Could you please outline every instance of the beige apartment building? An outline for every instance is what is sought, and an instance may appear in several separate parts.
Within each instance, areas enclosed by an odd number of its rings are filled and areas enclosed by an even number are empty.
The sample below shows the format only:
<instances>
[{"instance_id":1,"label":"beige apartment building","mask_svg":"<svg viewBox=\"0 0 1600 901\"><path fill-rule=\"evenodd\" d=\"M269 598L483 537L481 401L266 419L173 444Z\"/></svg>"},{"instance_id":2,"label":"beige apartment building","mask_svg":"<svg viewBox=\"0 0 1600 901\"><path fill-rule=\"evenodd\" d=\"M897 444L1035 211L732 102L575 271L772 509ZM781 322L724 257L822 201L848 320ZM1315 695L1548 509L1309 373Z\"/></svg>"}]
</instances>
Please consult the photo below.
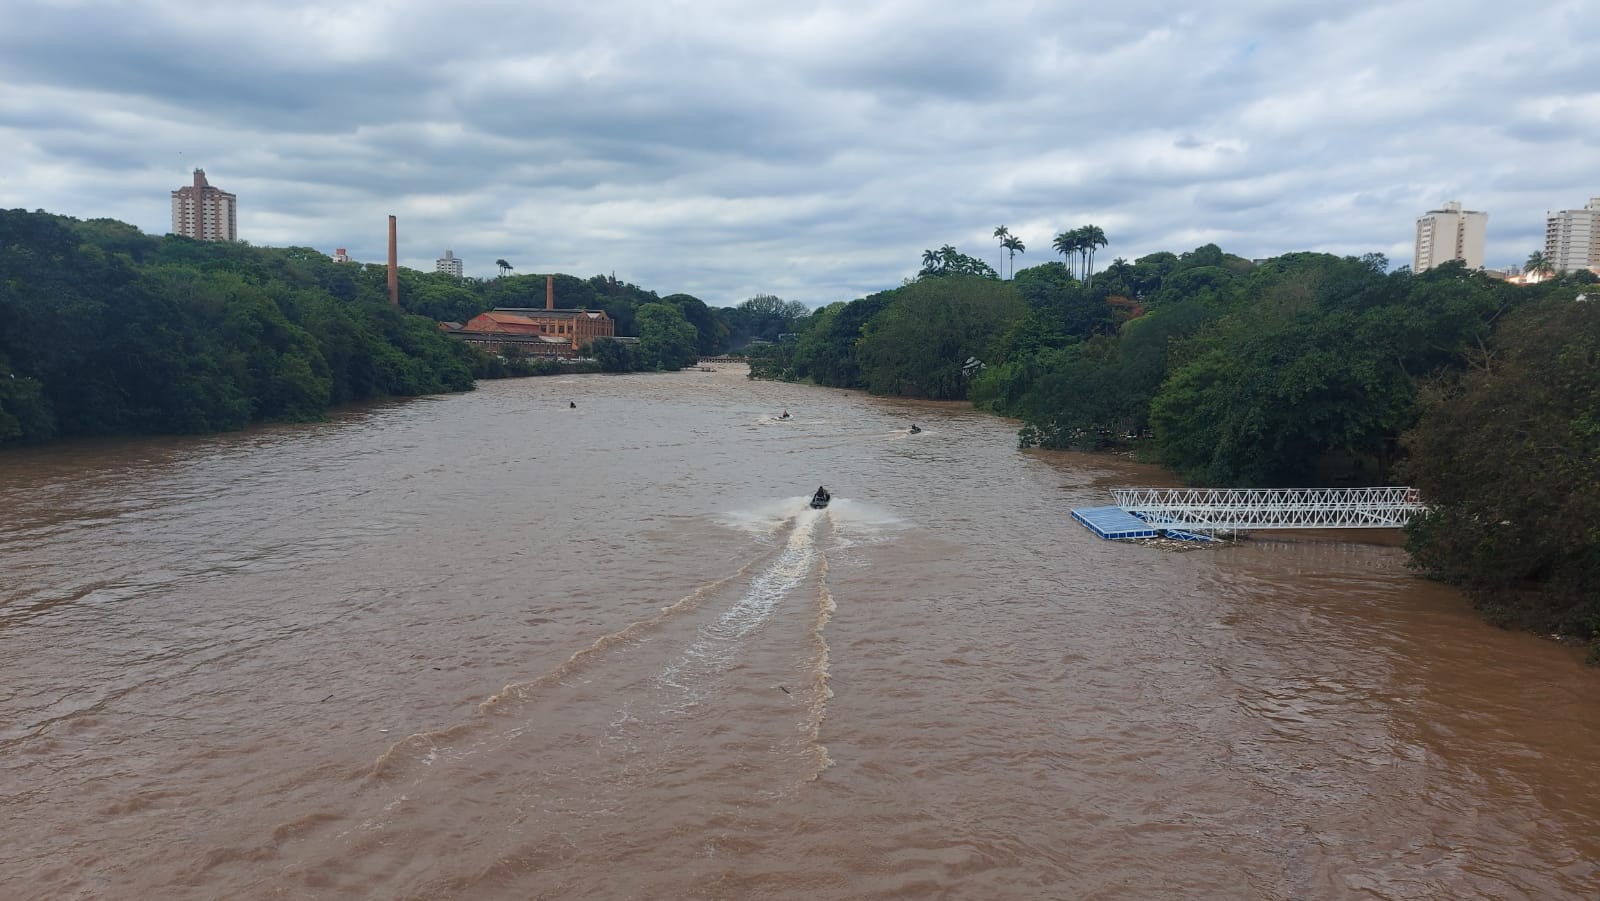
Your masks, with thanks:
<instances>
[{"instance_id":1,"label":"beige apartment building","mask_svg":"<svg viewBox=\"0 0 1600 901\"><path fill-rule=\"evenodd\" d=\"M1600 267L1600 197L1591 198L1583 209L1561 211L1547 216L1544 256L1553 269L1560 274L1587 268Z\"/></svg>"},{"instance_id":2,"label":"beige apartment building","mask_svg":"<svg viewBox=\"0 0 1600 901\"><path fill-rule=\"evenodd\" d=\"M464 271L462 258L455 257L452 250L447 249L444 256L436 259L436 272L447 274L457 278L463 277Z\"/></svg>"},{"instance_id":3,"label":"beige apartment building","mask_svg":"<svg viewBox=\"0 0 1600 901\"><path fill-rule=\"evenodd\" d=\"M193 174L193 184L171 192L172 212L172 233L200 240L213 241L237 241L237 200L235 195L209 185L203 170L196 168Z\"/></svg>"},{"instance_id":4,"label":"beige apartment building","mask_svg":"<svg viewBox=\"0 0 1600 901\"><path fill-rule=\"evenodd\" d=\"M1453 260L1462 260L1470 270L1484 268L1486 228L1488 213L1479 211L1462 210L1460 202L1445 203L1443 209L1429 211L1417 220L1415 254L1412 270L1419 273Z\"/></svg>"}]
</instances>

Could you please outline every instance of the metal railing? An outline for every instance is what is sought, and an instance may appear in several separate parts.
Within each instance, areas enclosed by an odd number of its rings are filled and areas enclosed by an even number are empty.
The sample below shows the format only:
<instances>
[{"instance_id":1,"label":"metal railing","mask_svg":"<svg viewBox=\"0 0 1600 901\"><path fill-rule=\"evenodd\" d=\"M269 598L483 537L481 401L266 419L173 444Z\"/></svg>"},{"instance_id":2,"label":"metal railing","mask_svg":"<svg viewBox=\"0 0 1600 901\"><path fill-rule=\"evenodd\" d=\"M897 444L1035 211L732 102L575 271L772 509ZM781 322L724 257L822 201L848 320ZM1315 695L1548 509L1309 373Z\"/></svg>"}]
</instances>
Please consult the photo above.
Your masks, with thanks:
<instances>
[{"instance_id":1,"label":"metal railing","mask_svg":"<svg viewBox=\"0 0 1600 901\"><path fill-rule=\"evenodd\" d=\"M1294 529L1400 528L1415 514L1425 509L1415 489L1404 487L1373 487L1369 488L1269 489L1112 489L1116 505L1153 524L1200 531Z\"/></svg>"}]
</instances>

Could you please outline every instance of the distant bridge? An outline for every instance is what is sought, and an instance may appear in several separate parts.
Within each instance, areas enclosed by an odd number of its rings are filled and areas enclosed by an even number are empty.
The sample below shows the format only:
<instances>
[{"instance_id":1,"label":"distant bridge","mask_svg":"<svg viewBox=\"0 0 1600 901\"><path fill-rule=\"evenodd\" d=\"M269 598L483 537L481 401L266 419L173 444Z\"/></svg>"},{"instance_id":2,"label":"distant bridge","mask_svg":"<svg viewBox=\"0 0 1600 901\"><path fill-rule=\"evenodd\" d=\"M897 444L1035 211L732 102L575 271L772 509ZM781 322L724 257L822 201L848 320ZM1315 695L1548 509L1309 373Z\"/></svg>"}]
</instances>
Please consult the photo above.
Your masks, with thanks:
<instances>
[{"instance_id":1,"label":"distant bridge","mask_svg":"<svg viewBox=\"0 0 1600 901\"><path fill-rule=\"evenodd\" d=\"M1113 489L1114 507L1073 510L1073 516L1105 538L1148 537L1147 531L1191 533L1285 529L1363 529L1404 527L1411 517L1425 509L1416 490L1405 486L1337 489Z\"/></svg>"},{"instance_id":2,"label":"distant bridge","mask_svg":"<svg viewBox=\"0 0 1600 901\"><path fill-rule=\"evenodd\" d=\"M717 356L713 357L701 357L699 361L701 364L716 363L741 363L748 362L747 358L743 357L725 356Z\"/></svg>"}]
</instances>

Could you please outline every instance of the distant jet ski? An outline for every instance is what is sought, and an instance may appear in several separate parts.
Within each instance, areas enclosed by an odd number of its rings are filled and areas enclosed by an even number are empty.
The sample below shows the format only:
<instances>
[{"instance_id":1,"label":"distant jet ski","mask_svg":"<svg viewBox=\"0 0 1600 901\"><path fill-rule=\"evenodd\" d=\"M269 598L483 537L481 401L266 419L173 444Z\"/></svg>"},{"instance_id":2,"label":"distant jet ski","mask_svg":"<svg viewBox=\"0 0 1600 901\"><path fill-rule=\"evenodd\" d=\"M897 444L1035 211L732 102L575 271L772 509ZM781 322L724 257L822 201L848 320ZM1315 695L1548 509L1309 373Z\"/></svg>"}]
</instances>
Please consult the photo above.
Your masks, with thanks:
<instances>
[{"instance_id":1,"label":"distant jet ski","mask_svg":"<svg viewBox=\"0 0 1600 901\"><path fill-rule=\"evenodd\" d=\"M791 418L787 410L784 410L781 415L777 418L781 420L787 420Z\"/></svg>"},{"instance_id":2,"label":"distant jet ski","mask_svg":"<svg viewBox=\"0 0 1600 901\"><path fill-rule=\"evenodd\" d=\"M809 504L812 509L821 509L826 508L831 500L831 495L825 487L819 487L811 498Z\"/></svg>"},{"instance_id":3,"label":"distant jet ski","mask_svg":"<svg viewBox=\"0 0 1600 901\"><path fill-rule=\"evenodd\" d=\"M918 434L922 431L917 425L913 424L908 431L909 434Z\"/></svg>"}]
</instances>

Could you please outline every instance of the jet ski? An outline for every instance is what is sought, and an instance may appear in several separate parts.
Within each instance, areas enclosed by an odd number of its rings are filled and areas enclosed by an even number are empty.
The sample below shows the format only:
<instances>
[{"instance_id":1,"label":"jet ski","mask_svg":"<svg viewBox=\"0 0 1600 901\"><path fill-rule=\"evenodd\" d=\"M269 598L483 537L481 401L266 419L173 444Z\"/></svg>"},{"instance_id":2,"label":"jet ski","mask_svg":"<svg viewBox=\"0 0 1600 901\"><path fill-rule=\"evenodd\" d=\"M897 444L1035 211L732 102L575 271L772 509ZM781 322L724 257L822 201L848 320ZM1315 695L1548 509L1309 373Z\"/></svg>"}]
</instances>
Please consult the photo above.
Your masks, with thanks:
<instances>
[{"instance_id":1,"label":"jet ski","mask_svg":"<svg viewBox=\"0 0 1600 901\"><path fill-rule=\"evenodd\" d=\"M826 508L831 500L831 494L827 491L825 487L819 487L810 499L809 506L814 509L821 509Z\"/></svg>"},{"instance_id":2,"label":"jet ski","mask_svg":"<svg viewBox=\"0 0 1600 901\"><path fill-rule=\"evenodd\" d=\"M913 424L908 431L909 434L918 434L922 431L917 425Z\"/></svg>"}]
</instances>

